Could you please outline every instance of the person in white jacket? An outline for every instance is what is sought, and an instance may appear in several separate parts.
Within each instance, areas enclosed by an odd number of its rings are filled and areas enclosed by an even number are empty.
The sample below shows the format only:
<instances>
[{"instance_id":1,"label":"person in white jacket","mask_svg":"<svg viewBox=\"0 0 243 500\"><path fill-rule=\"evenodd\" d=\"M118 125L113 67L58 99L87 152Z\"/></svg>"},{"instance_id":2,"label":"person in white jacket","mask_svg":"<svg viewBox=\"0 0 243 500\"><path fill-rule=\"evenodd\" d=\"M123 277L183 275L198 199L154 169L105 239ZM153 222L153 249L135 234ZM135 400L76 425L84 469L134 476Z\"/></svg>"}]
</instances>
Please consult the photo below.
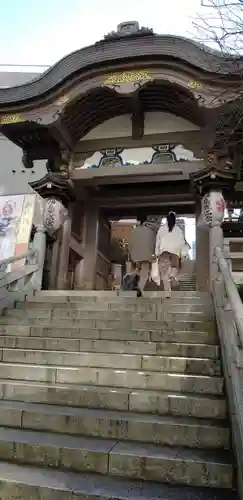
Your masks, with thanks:
<instances>
[{"instance_id":1,"label":"person in white jacket","mask_svg":"<svg viewBox=\"0 0 243 500\"><path fill-rule=\"evenodd\" d=\"M169 212L166 223L160 226L156 239L155 254L158 259L160 275L160 278L163 283L165 292L167 298L171 297L171 283L173 280L177 283L177 274L182 253L185 246L185 238L183 232L176 224L176 217L174 212Z\"/></svg>"}]
</instances>

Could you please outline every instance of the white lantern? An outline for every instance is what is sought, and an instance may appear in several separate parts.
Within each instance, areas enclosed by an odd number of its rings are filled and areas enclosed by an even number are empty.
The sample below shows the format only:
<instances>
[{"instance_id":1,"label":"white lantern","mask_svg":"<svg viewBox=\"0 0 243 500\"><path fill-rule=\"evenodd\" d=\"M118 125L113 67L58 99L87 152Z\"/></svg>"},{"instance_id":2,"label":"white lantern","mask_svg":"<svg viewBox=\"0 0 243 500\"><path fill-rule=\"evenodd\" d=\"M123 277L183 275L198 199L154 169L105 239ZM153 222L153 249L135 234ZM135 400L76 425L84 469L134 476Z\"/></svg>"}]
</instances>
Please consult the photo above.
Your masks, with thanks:
<instances>
[{"instance_id":1,"label":"white lantern","mask_svg":"<svg viewBox=\"0 0 243 500\"><path fill-rule=\"evenodd\" d=\"M64 222L68 214L68 210L64 207L62 203L54 198L49 198L45 200L44 219L44 225L46 229L49 234L52 234L58 230Z\"/></svg>"},{"instance_id":2,"label":"white lantern","mask_svg":"<svg viewBox=\"0 0 243 500\"><path fill-rule=\"evenodd\" d=\"M211 226L219 226L223 223L225 208L226 208L225 201L221 192L219 191L212 191L205 195L202 200L202 213L205 224Z\"/></svg>"}]
</instances>

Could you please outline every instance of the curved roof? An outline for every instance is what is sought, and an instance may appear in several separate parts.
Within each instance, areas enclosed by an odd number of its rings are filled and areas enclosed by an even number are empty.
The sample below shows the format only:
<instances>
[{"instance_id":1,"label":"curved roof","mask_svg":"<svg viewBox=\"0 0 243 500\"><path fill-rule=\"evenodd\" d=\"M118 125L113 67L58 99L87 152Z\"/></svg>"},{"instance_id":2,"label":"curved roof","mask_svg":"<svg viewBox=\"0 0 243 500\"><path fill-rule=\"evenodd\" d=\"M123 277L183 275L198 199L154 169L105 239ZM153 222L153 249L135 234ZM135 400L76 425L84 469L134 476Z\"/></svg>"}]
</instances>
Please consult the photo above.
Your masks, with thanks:
<instances>
[{"instance_id":1,"label":"curved roof","mask_svg":"<svg viewBox=\"0 0 243 500\"><path fill-rule=\"evenodd\" d=\"M112 34L105 39L91 46L76 51L66 56L36 79L19 86L0 89L0 104L19 104L24 101L30 100L41 97L59 87L66 81L79 73L93 69L108 66L112 63L124 62L154 59L163 60L180 61L210 74L217 74L218 76L225 77L239 74L243 69L243 57L236 58L224 55L203 45L181 37L166 35L157 35L151 34L151 31L141 28L131 34L123 34L119 37L119 32Z\"/></svg>"}]
</instances>

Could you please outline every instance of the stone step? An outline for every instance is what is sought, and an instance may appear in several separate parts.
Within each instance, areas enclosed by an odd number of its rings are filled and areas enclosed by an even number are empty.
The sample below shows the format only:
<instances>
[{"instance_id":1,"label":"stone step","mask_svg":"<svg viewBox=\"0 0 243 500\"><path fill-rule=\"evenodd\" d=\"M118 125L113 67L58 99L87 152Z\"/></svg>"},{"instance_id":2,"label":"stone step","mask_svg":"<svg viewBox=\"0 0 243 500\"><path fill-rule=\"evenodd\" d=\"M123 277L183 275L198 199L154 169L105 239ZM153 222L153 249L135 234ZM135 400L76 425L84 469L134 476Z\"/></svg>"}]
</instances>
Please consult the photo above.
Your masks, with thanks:
<instances>
[{"instance_id":1,"label":"stone step","mask_svg":"<svg viewBox=\"0 0 243 500\"><path fill-rule=\"evenodd\" d=\"M54 433L9 429L2 427L0 431L0 459L32 465L40 465L46 467L69 469L82 472L92 472L129 478L134 478L173 484L183 484L193 486L232 488L233 484L233 472L231 464L231 454L225 451L197 450L148 444L143 444L131 442L120 442L116 440L107 440L56 434Z\"/></svg>"},{"instance_id":2,"label":"stone step","mask_svg":"<svg viewBox=\"0 0 243 500\"><path fill-rule=\"evenodd\" d=\"M197 393L201 393L215 395L223 394L223 379L220 377L215 377L203 375L192 375L175 373L151 372L140 370L105 368L77 367L68 367L52 365L46 365L11 363L6 363L0 362L0 378L4 379L33 381L40 382L96 385L114 387L126 387L132 389L140 389Z\"/></svg>"},{"instance_id":3,"label":"stone step","mask_svg":"<svg viewBox=\"0 0 243 500\"><path fill-rule=\"evenodd\" d=\"M119 332L122 330L141 330L168 331L172 330L189 331L200 331L215 332L216 328L214 321L201 320L196 320L188 318L184 320L178 317L178 321L176 317L166 316L163 320L155 321L148 321L135 319L125 320L112 320L108 319L104 320L100 319L75 319L66 317L64 318L29 318L25 316L18 318L4 316L0 317L0 325L14 325L16 324L26 326L41 326L45 328L52 326L55 327L77 328L103 330L112 329Z\"/></svg>"},{"instance_id":4,"label":"stone step","mask_svg":"<svg viewBox=\"0 0 243 500\"><path fill-rule=\"evenodd\" d=\"M183 416L190 416L195 418L222 419L226 419L226 406L225 399L220 395L214 396L201 393L201 394L177 392L142 390L118 387L109 387L94 385L84 385L54 384L43 382L39 382L19 380L0 380L0 398L4 400L19 401L48 404L65 405L76 407L84 407L98 409L105 409L134 412L151 413L160 415Z\"/></svg>"},{"instance_id":5,"label":"stone step","mask_svg":"<svg viewBox=\"0 0 243 500\"><path fill-rule=\"evenodd\" d=\"M179 274L179 281L182 282L195 282L196 280L196 274L192 273L193 274L183 274L180 276Z\"/></svg>"},{"instance_id":6,"label":"stone step","mask_svg":"<svg viewBox=\"0 0 243 500\"><path fill-rule=\"evenodd\" d=\"M120 500L193 500L197 499L204 500L237 500L236 492L228 489L224 490L215 488L211 489L204 487L172 486L150 482L145 482L137 480L127 480L95 474L75 473L67 471L61 471L53 469L12 464L5 462L0 462L0 469L1 491L1 500L22 500L26 499L37 500L92 500L96 499L107 500L115 499Z\"/></svg>"},{"instance_id":7,"label":"stone step","mask_svg":"<svg viewBox=\"0 0 243 500\"><path fill-rule=\"evenodd\" d=\"M179 290L182 291L187 291L185 292L192 291L196 291L197 288L196 283L189 284L185 283L186 284L182 283L179 283Z\"/></svg>"},{"instance_id":8,"label":"stone step","mask_svg":"<svg viewBox=\"0 0 243 500\"><path fill-rule=\"evenodd\" d=\"M43 303L47 303L51 304L60 303L74 303L82 305L84 304L89 305L97 304L102 305L105 303L114 307L115 307L119 304L123 307L128 306L137 306L139 307L151 305L155 306L161 304L171 307L175 303L177 302L189 304L206 304L204 305L212 304L212 299L210 295L211 294L192 291L186 291L174 292L173 290L170 300L166 299L164 292L145 292L142 298L137 299L136 293L132 292L120 293L119 295L112 291L110 295L105 295L101 292L93 292L86 295L82 293L74 293L68 296L67 292L61 293L61 290L58 294L57 292L49 293L46 291L26 298L26 304Z\"/></svg>"},{"instance_id":9,"label":"stone step","mask_svg":"<svg viewBox=\"0 0 243 500\"><path fill-rule=\"evenodd\" d=\"M180 448L161 447L157 445L144 445L121 442L116 445L111 451L109 455L109 474L116 476L124 475L125 477L149 480L172 484L179 484L195 486L230 488L233 486L233 471L231 463L232 455L222 451L214 451L182 449Z\"/></svg>"},{"instance_id":10,"label":"stone step","mask_svg":"<svg viewBox=\"0 0 243 500\"><path fill-rule=\"evenodd\" d=\"M204 321L211 320L215 317L213 311L202 311L192 312L184 307L183 311L181 305L181 310L159 310L152 312L145 312L113 310L97 310L65 309L16 309L5 309L3 317L16 318L16 320L37 319L45 319L52 320L56 319L85 320L98 320L107 321L114 320L135 322L136 321L142 322L147 321L181 321Z\"/></svg>"},{"instance_id":11,"label":"stone step","mask_svg":"<svg viewBox=\"0 0 243 500\"><path fill-rule=\"evenodd\" d=\"M150 355L103 353L96 353L84 352L80 353L74 352L51 351L43 350L32 350L10 349L4 348L0 350L0 361L7 363L21 363L30 364L51 365L85 367L97 367L136 370L152 371L173 373L199 374L212 376L221 374L221 367L220 360L201 358L176 357L168 356Z\"/></svg>"},{"instance_id":12,"label":"stone step","mask_svg":"<svg viewBox=\"0 0 243 500\"><path fill-rule=\"evenodd\" d=\"M88 339L93 340L98 339L102 340L152 342L179 342L193 344L208 344L213 345L218 344L218 339L216 331L203 331L195 328L195 331L185 330L186 325L181 323L165 325L158 330L150 330L143 328L139 329L133 328L116 330L111 328L103 328L99 329L95 328L87 328L69 326L69 327L63 325L62 321L60 326L51 326L47 322L47 326L15 325L17 324L0 325L0 336L23 336L57 338L63 338ZM201 325L195 325L199 328Z\"/></svg>"},{"instance_id":13,"label":"stone step","mask_svg":"<svg viewBox=\"0 0 243 500\"><path fill-rule=\"evenodd\" d=\"M43 290L27 297L27 300L35 301L41 299L57 301L59 300L76 301L80 300L97 299L106 299L104 300L113 299L127 299L136 298L136 292L132 291L121 291L101 290L97 291L93 290ZM158 291L146 291L144 292L142 300L149 299L155 299L157 298L161 300L165 298L165 294L164 291ZM211 294L207 292L195 291L190 291L186 293L186 297L193 298L197 298L201 300L209 299ZM184 293L180 291L172 291L172 298L178 298L185 297Z\"/></svg>"},{"instance_id":14,"label":"stone step","mask_svg":"<svg viewBox=\"0 0 243 500\"><path fill-rule=\"evenodd\" d=\"M8 401L0 401L0 426L52 432L90 437L97 437L105 439L116 439L159 444L169 446L183 446L191 448L230 449L230 434L229 429L224 422L201 419L151 415L142 413L121 412L112 410L77 408Z\"/></svg>"},{"instance_id":15,"label":"stone step","mask_svg":"<svg viewBox=\"0 0 243 500\"><path fill-rule=\"evenodd\" d=\"M190 275L186 276L185 275L181 277L179 277L179 283L182 284L195 285L196 283L196 276L194 275L188 276Z\"/></svg>"},{"instance_id":16,"label":"stone step","mask_svg":"<svg viewBox=\"0 0 243 500\"><path fill-rule=\"evenodd\" d=\"M197 282L196 281L196 275L194 274L188 275L190 274L186 275L179 276L179 282L182 283L186 282L191 283Z\"/></svg>"},{"instance_id":17,"label":"stone step","mask_svg":"<svg viewBox=\"0 0 243 500\"><path fill-rule=\"evenodd\" d=\"M197 288L196 283L197 282L179 282L179 287L180 291L196 291Z\"/></svg>"},{"instance_id":18,"label":"stone step","mask_svg":"<svg viewBox=\"0 0 243 500\"><path fill-rule=\"evenodd\" d=\"M224 422L201 419L151 415L140 413L122 412L109 410L73 408L69 407L16 402L0 401L0 426L59 433L89 437L97 437L105 439L115 439L158 444L169 446L183 446L192 448L213 449L230 449L230 432Z\"/></svg>"},{"instance_id":19,"label":"stone step","mask_svg":"<svg viewBox=\"0 0 243 500\"><path fill-rule=\"evenodd\" d=\"M186 298L172 299L162 302L157 300L155 301L152 300L148 302L145 298L141 301L133 302L128 301L124 302L119 300L111 302L104 301L88 302L83 301L73 302L52 302L48 301L40 302L32 302L28 301L15 303L15 309L28 310L33 309L38 310L42 309L47 310L51 309L68 310L78 310L97 311L95 310L104 311L122 311L125 313L130 311L133 312L155 312L159 310L173 311L180 310L186 310L190 312L213 311L213 306L211 300L206 303L196 300L190 301Z\"/></svg>"},{"instance_id":20,"label":"stone step","mask_svg":"<svg viewBox=\"0 0 243 500\"><path fill-rule=\"evenodd\" d=\"M198 358L219 359L219 346L214 345L168 342L148 342L111 340L64 338L32 337L26 336L0 336L0 348L15 348L29 350L38 350L74 352L89 352L112 353L129 354L154 355L186 357L190 358L194 357Z\"/></svg>"}]
</instances>

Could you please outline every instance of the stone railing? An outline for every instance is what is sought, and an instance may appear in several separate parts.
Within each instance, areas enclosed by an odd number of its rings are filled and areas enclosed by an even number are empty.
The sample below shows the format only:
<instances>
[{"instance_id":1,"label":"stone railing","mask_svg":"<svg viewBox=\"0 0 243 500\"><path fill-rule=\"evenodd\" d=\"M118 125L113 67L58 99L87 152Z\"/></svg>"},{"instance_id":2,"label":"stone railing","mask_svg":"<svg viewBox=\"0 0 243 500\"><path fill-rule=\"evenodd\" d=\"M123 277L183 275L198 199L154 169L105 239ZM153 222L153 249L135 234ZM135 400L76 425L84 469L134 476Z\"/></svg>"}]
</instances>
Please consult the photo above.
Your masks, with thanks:
<instances>
[{"instance_id":1,"label":"stone railing","mask_svg":"<svg viewBox=\"0 0 243 500\"><path fill-rule=\"evenodd\" d=\"M7 307L11 306L16 300L24 300L26 295L32 294L38 290L39 279L35 279L39 272L39 257L37 248L4 260L0 261L0 311ZM20 261L21 260L25 260L24 264L16 269L8 271L9 265Z\"/></svg>"},{"instance_id":2,"label":"stone railing","mask_svg":"<svg viewBox=\"0 0 243 500\"><path fill-rule=\"evenodd\" d=\"M229 237L224 239L224 255L228 254L230 261L230 268L232 272L233 277L236 284L241 285L243 284L243 237Z\"/></svg>"},{"instance_id":3,"label":"stone railing","mask_svg":"<svg viewBox=\"0 0 243 500\"><path fill-rule=\"evenodd\" d=\"M232 431L232 439L236 460L237 477L239 498L243 500L243 477L242 473L243 467L243 306L235 283L230 268L228 260L220 246L215 246L213 253L214 261L216 268L211 280L212 290L219 336L220 340L223 367L228 397L229 413L231 419Z\"/></svg>"}]
</instances>

